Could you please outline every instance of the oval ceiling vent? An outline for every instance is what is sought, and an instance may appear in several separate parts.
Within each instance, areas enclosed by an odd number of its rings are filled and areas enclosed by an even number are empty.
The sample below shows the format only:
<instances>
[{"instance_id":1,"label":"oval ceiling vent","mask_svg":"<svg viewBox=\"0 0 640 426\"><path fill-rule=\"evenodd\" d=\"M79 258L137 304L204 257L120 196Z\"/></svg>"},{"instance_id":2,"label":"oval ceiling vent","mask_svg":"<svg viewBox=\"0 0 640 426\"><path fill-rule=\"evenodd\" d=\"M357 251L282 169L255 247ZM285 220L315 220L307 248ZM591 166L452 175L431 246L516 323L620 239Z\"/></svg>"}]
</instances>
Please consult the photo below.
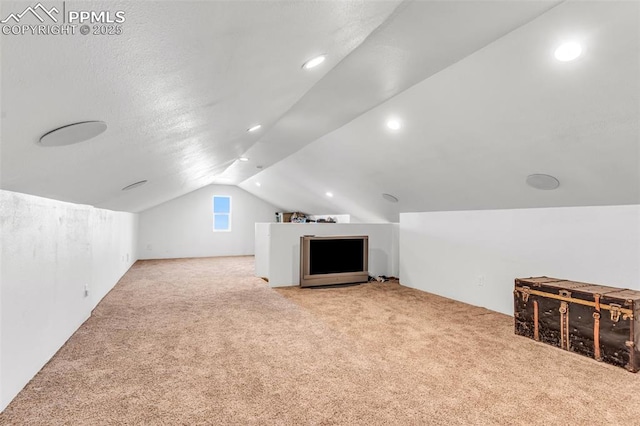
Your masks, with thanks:
<instances>
[{"instance_id":1,"label":"oval ceiling vent","mask_svg":"<svg viewBox=\"0 0 640 426\"><path fill-rule=\"evenodd\" d=\"M137 182L122 188L123 191L127 191L142 186L147 183L147 180L144 180Z\"/></svg>"},{"instance_id":2,"label":"oval ceiling vent","mask_svg":"<svg viewBox=\"0 0 640 426\"><path fill-rule=\"evenodd\" d=\"M390 202L396 203L399 201L398 198L390 194L384 193L383 192L382 196L384 199Z\"/></svg>"},{"instance_id":3,"label":"oval ceiling vent","mask_svg":"<svg viewBox=\"0 0 640 426\"><path fill-rule=\"evenodd\" d=\"M40 138L40 143L42 146L51 147L64 146L74 144L88 140L104 132L107 128L107 123L100 121L86 121L72 124L58 128L47 133Z\"/></svg>"},{"instance_id":4,"label":"oval ceiling vent","mask_svg":"<svg viewBox=\"0 0 640 426\"><path fill-rule=\"evenodd\" d=\"M554 177L549 175L543 174L533 174L526 177L526 183L530 186L537 189L544 190L553 190L559 187L559 181Z\"/></svg>"}]
</instances>

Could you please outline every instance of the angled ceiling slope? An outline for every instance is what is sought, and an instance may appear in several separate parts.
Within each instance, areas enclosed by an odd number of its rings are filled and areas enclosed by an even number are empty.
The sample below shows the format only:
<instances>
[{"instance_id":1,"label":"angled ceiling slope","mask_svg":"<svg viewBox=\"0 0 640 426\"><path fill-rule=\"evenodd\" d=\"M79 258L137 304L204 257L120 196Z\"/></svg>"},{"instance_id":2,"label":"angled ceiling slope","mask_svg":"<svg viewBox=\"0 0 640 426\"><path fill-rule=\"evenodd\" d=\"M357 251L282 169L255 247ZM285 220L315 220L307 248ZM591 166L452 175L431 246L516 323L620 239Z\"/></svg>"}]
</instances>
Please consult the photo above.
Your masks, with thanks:
<instances>
[{"instance_id":1,"label":"angled ceiling slope","mask_svg":"<svg viewBox=\"0 0 640 426\"><path fill-rule=\"evenodd\" d=\"M321 79L279 120L246 153L253 165L267 167L288 156L320 137L338 128L397 94L465 57L538 16L558 4L558 1L522 2L498 1L407 1L398 7L391 16L364 41ZM233 164L218 177L220 182L238 183L257 173L256 167L245 164Z\"/></svg>"},{"instance_id":2,"label":"angled ceiling slope","mask_svg":"<svg viewBox=\"0 0 640 426\"><path fill-rule=\"evenodd\" d=\"M241 187L273 203L290 209L322 214L350 213L358 221L397 221L399 212L423 211L635 204L640 202L640 2L566 2L387 101L335 131L321 137L294 154L242 183ZM554 58L554 50L566 40L577 40L583 47L583 54L575 61L561 62ZM560 181L559 189L541 192L525 184L527 176L536 173L552 175ZM391 116L400 119L403 127L392 132L384 125ZM384 192L399 197L399 203L391 203L381 198ZM333 193L332 199L323 196L328 190Z\"/></svg>"},{"instance_id":3,"label":"angled ceiling slope","mask_svg":"<svg viewBox=\"0 0 640 426\"><path fill-rule=\"evenodd\" d=\"M137 212L211 183L255 143L262 134L245 132L254 123L262 123L265 130L271 127L331 69L366 39L398 7L399 1L299 2L181 2L96 1L82 3L84 9L126 12L121 35L104 36L88 35L1 35L2 56L2 111L0 185L3 189L118 210ZM107 132L81 144L52 148L38 146L39 137L51 130L74 122L102 120L108 124ZM302 62L320 53L330 53L325 65L310 72L301 71ZM0 18L23 11L29 2L1 2ZM147 186L123 193L121 187L147 179ZM26 14L20 24L38 24L35 17Z\"/></svg>"}]
</instances>

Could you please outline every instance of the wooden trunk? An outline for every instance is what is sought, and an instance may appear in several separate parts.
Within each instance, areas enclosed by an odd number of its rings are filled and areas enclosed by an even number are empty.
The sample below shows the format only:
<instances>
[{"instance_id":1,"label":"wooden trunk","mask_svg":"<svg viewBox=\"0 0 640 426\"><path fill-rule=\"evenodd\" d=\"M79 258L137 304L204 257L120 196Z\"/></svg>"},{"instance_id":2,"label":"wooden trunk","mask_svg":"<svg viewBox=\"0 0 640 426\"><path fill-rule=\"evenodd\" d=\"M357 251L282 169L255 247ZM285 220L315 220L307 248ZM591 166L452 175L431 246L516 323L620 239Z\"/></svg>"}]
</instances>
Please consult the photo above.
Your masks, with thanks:
<instances>
[{"instance_id":1,"label":"wooden trunk","mask_svg":"<svg viewBox=\"0 0 640 426\"><path fill-rule=\"evenodd\" d=\"M610 364L623 367L632 372L637 372L640 368L640 355L638 344L640 337L640 291L617 288L545 277L515 279L514 302L515 334L527 337Z\"/></svg>"}]
</instances>

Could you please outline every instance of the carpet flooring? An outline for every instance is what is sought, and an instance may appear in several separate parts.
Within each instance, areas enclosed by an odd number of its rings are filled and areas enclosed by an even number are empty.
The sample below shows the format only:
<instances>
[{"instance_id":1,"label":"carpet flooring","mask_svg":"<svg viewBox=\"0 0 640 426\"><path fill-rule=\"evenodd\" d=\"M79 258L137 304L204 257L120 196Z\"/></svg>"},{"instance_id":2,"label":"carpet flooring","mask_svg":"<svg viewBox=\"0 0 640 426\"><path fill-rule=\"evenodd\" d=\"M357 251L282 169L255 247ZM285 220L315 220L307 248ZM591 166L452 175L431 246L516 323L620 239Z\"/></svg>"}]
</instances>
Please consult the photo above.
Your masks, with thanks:
<instances>
[{"instance_id":1,"label":"carpet flooring","mask_svg":"<svg viewBox=\"0 0 640 426\"><path fill-rule=\"evenodd\" d=\"M283 288L274 290L253 274L253 257L138 261L98 306L91 317L0 415L0 425L203 425L212 424L327 425L334 424L355 425L586 425L591 424L640 425L640 376L513 335L513 318L391 283L374 283L351 287L320 289Z\"/></svg>"}]
</instances>

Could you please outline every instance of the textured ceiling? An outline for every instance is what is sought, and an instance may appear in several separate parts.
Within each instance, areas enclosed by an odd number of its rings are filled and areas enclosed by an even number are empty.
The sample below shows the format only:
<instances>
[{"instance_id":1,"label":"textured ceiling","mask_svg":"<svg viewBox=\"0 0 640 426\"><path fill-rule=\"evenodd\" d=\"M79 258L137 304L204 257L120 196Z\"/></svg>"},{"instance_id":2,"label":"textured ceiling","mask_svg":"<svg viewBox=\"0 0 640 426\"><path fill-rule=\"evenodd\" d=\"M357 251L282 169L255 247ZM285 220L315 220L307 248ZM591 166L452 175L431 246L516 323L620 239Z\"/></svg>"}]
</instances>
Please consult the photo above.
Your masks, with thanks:
<instances>
[{"instance_id":1,"label":"textured ceiling","mask_svg":"<svg viewBox=\"0 0 640 426\"><path fill-rule=\"evenodd\" d=\"M319 214L346 213L361 221L396 221L400 211L416 211L640 203L639 142L639 2L536 2L492 1L167 2L65 2L68 8L124 10L127 18L120 36L2 36L0 188L117 210L140 211L212 183L236 184L282 208ZM104 120L110 125L106 133L81 144L45 149L36 143L41 135L57 127L84 120ZM554 48L563 40L577 38L586 47L583 55L575 62L561 63L552 58ZM527 174L548 173L560 178L561 186L557 191L537 191L523 184ZM319 53L328 54L326 63L310 71L301 70L301 63ZM32 3L2 1L0 16L23 9ZM404 128L392 133L383 125L389 116L400 117ZM123 193L121 188L145 178L149 184ZM382 199L381 193L392 193L401 200L396 205ZM254 123L264 124L258 133L245 132ZM250 158L248 162L236 161L241 154Z\"/></svg>"},{"instance_id":2,"label":"textured ceiling","mask_svg":"<svg viewBox=\"0 0 640 426\"><path fill-rule=\"evenodd\" d=\"M242 183L241 187L285 208L329 214L349 213L360 221L396 221L399 212L420 211L630 204L640 204L640 2L566 2L398 95L259 174ZM554 50L563 40L578 40L584 47L584 55L572 62L558 62L553 56ZM560 187L553 191L539 191L525 185L527 175L535 173L551 174L560 180ZM404 126L393 133L384 126L388 117L398 117ZM396 204L383 200L381 193L394 194L400 201ZM328 191L334 194L331 199L323 195Z\"/></svg>"},{"instance_id":3,"label":"textured ceiling","mask_svg":"<svg viewBox=\"0 0 640 426\"><path fill-rule=\"evenodd\" d=\"M0 184L3 189L119 210L138 211L210 184L261 136L245 130L258 121L267 131L336 64L353 50L392 13L399 3L394 1L302 2L216 2L80 2L66 1L66 9L126 11L123 34L110 36L88 35L58 36L2 35L2 134ZM36 144L41 136L55 128L89 119L108 122L107 132L82 144L46 149ZM303 62L321 53L330 54L324 66L305 73L301 68ZM22 11L32 3L3 1L0 16ZM148 185L122 193L121 188L146 178ZM61 2L44 2L49 7L57 5L62 10Z\"/></svg>"},{"instance_id":4,"label":"textured ceiling","mask_svg":"<svg viewBox=\"0 0 640 426\"><path fill-rule=\"evenodd\" d=\"M554 6L558 2L497 2L477 1L473 2L413 1L404 3L397 8L393 15L348 56L340 62L246 152L254 165L258 160L262 166L269 166L318 138L343 125L393 96L445 68L511 31ZM233 164L221 176L235 183L244 180L256 171L244 164Z\"/></svg>"}]
</instances>

